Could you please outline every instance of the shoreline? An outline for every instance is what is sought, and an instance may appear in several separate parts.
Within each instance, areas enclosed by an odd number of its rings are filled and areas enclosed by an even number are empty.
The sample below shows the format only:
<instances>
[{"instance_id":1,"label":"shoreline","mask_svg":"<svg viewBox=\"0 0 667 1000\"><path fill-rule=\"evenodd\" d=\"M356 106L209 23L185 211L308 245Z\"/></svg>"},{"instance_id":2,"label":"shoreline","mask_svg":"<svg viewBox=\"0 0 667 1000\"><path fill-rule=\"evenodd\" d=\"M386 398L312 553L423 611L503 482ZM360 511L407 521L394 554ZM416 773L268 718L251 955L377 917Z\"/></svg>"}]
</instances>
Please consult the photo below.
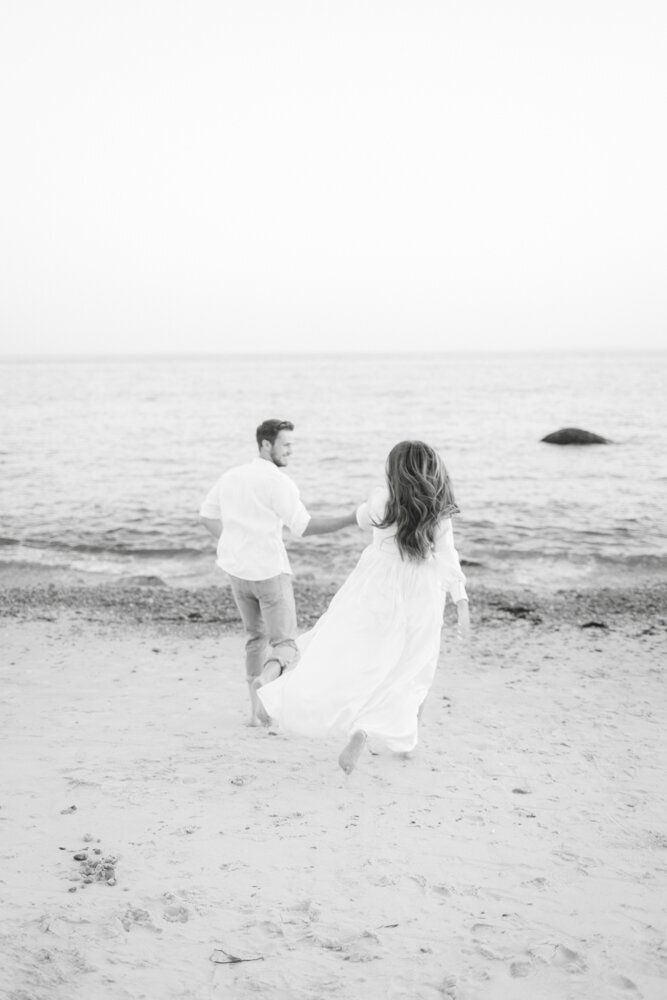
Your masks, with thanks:
<instances>
[{"instance_id":1,"label":"shoreline","mask_svg":"<svg viewBox=\"0 0 667 1000\"><path fill-rule=\"evenodd\" d=\"M93 584L52 583L0 587L0 618L28 620L70 613L89 621L98 620L210 625L236 632L243 630L228 584L196 588L172 587L150 579L140 584L130 581ZM550 593L523 588L503 590L471 583L468 588L473 624L524 620L534 625L565 622L582 626L606 625L606 619L616 622L642 624L660 630L667 629L667 582L623 587L555 591ZM296 579L294 584L299 630L309 629L326 609L338 587L337 583L323 584ZM456 615L449 599L445 611L445 622Z\"/></svg>"}]
</instances>

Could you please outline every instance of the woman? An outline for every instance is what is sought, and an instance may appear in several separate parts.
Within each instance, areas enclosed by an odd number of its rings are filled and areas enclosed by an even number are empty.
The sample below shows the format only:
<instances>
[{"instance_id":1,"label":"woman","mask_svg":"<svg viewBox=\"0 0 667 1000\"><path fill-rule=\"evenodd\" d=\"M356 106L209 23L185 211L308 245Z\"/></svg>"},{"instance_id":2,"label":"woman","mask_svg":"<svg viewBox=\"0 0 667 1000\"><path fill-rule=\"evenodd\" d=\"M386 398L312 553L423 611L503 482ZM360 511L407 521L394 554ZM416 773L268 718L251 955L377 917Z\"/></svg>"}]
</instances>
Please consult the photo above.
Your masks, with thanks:
<instances>
[{"instance_id":1,"label":"woman","mask_svg":"<svg viewBox=\"0 0 667 1000\"><path fill-rule=\"evenodd\" d=\"M299 639L301 658L294 669L277 677L273 663L256 683L257 694L266 712L288 731L315 737L338 735L349 741L338 759L341 767L348 775L354 769L368 736L381 740L393 751L408 752L417 745L419 711L431 685L438 660L443 610L448 592L456 604L460 631L468 629L468 606L464 578L453 542L451 515L459 512L444 464L435 450L421 441L402 441L391 450L386 463L386 487L375 491L356 513L359 525L373 528L373 538L351 574L316 625Z\"/></svg>"}]
</instances>

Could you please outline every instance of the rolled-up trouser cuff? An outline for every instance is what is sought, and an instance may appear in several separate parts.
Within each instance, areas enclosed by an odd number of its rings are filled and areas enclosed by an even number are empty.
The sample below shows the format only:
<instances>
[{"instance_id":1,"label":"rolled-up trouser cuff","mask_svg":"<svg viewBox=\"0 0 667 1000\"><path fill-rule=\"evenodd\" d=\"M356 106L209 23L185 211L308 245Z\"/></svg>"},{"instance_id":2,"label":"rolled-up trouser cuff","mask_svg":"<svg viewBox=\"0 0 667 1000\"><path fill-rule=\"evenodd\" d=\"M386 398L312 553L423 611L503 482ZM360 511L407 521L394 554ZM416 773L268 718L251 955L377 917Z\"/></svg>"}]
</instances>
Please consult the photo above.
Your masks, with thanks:
<instances>
[{"instance_id":1,"label":"rolled-up trouser cuff","mask_svg":"<svg viewBox=\"0 0 667 1000\"><path fill-rule=\"evenodd\" d=\"M281 668L281 674L287 669L294 665L299 656L297 644L292 640L282 642L271 647L270 651L264 662L264 666L273 661L278 663Z\"/></svg>"}]
</instances>

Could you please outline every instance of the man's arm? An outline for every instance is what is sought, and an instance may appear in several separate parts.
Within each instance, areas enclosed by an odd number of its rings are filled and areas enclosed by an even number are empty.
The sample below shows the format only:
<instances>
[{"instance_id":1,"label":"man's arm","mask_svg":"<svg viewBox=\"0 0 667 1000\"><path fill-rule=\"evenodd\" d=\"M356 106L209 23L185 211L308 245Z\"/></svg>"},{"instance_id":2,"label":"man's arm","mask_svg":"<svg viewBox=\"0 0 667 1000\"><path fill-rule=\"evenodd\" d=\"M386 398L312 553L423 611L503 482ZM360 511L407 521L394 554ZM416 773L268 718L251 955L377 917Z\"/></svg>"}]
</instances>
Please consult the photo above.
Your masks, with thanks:
<instances>
[{"instance_id":1,"label":"man's arm","mask_svg":"<svg viewBox=\"0 0 667 1000\"><path fill-rule=\"evenodd\" d=\"M352 513L338 517L311 517L303 533L303 536L330 533L340 530L348 526L357 525L356 508Z\"/></svg>"},{"instance_id":2,"label":"man's arm","mask_svg":"<svg viewBox=\"0 0 667 1000\"><path fill-rule=\"evenodd\" d=\"M222 519L210 518L200 515L200 520L205 526L212 536L217 540L220 538L222 531Z\"/></svg>"}]
</instances>

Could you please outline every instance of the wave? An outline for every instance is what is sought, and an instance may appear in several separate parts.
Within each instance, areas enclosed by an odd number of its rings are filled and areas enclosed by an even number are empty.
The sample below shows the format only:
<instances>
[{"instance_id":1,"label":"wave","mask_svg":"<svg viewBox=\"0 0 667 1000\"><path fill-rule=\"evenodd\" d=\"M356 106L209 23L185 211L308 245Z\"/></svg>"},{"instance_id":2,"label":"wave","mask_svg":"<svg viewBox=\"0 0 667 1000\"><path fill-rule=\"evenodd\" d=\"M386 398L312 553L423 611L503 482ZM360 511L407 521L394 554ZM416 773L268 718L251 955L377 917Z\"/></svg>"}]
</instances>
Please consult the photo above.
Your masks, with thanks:
<instances>
[{"instance_id":1,"label":"wave","mask_svg":"<svg viewBox=\"0 0 667 1000\"><path fill-rule=\"evenodd\" d=\"M150 554L145 550L132 555L88 550L44 549L10 546L0 550L0 572L4 585L18 586L51 579L57 582L98 582L106 580L128 580L143 577L158 578L167 585L193 587L224 583L225 576L216 568L213 551L200 552L191 549L171 550L158 549L156 554ZM667 555L629 554L617 557L591 557L574 560L564 553L527 552L501 553L497 551L480 559L462 558L461 562L469 584L509 587L516 586L550 590L560 587L585 587L615 586L629 581L650 583L667 575ZM336 549L308 549L290 552L290 561L297 580L340 585L349 574L357 560L360 551L341 546Z\"/></svg>"},{"instance_id":2,"label":"wave","mask_svg":"<svg viewBox=\"0 0 667 1000\"><path fill-rule=\"evenodd\" d=\"M566 562L575 565L620 565L655 570L667 567L667 550L663 542L644 538L640 547L634 534L630 535L623 529L606 533L593 531L564 534L554 532L552 537L528 531L511 531L500 542L496 527L489 534L467 532L459 534L457 544L462 563L471 566L548 561ZM91 532L82 538L53 537L36 534L22 539L0 535L0 553L3 561L26 558L32 562L42 559L76 560L81 559L185 562L206 558L214 561L213 541L203 532L174 530L172 538L160 531L137 532L130 529L118 529L102 535ZM288 553L293 562L313 568L330 561L351 566L368 542L368 538L351 529L334 535L313 536L307 539L286 539Z\"/></svg>"},{"instance_id":3,"label":"wave","mask_svg":"<svg viewBox=\"0 0 667 1000\"><path fill-rule=\"evenodd\" d=\"M631 554L619 557L615 557L604 555L597 555L594 557L595 561L603 565L617 565L619 564L631 567L658 569L667 569L667 554Z\"/></svg>"},{"instance_id":4,"label":"wave","mask_svg":"<svg viewBox=\"0 0 667 1000\"><path fill-rule=\"evenodd\" d=\"M185 558L202 555L207 547L204 543L200 548L180 547L136 547L130 544L119 543L115 545L76 544L70 545L55 542L47 547L58 552L70 552L82 554L113 556L123 556L172 559ZM32 547L29 543L25 543L28 547Z\"/></svg>"},{"instance_id":5,"label":"wave","mask_svg":"<svg viewBox=\"0 0 667 1000\"><path fill-rule=\"evenodd\" d=\"M60 540L47 540L39 538L28 538L26 539L0 539L0 545L17 547L37 551L51 551L57 553L69 553L105 556L128 556L152 558L185 558L202 555L209 547L204 537L200 546L167 545L152 547L148 545L139 545L135 543L119 541L114 543L92 542L68 542Z\"/></svg>"},{"instance_id":6,"label":"wave","mask_svg":"<svg viewBox=\"0 0 667 1000\"><path fill-rule=\"evenodd\" d=\"M575 564L596 564L612 566L619 565L653 569L667 568L667 552L660 553L650 552L622 552L614 553L585 550L576 551L562 546L550 548L514 548L510 546L503 548L488 548L481 553L479 558L461 559L462 565L466 561L470 566L480 562L485 565L489 563L551 561Z\"/></svg>"},{"instance_id":7,"label":"wave","mask_svg":"<svg viewBox=\"0 0 667 1000\"><path fill-rule=\"evenodd\" d=\"M613 540L607 539L606 552L589 546L576 548L564 542L546 546L493 546L485 545L483 539L477 539L474 552L461 545L457 546L462 564L473 565L507 561L561 560L574 563L588 563L592 561L654 567L667 566L667 552L627 552L627 545L619 544L616 552ZM124 557L142 559L186 560L209 555L214 559L214 551L210 540L203 539L201 545L181 545L145 546L120 542L109 545L98 543L78 543L6 540L0 538L0 547L4 550L3 558L20 558L19 552L51 552L65 557L69 554L105 558ZM357 540L344 539L338 542L309 538L307 544L288 542L287 547L290 558L317 562L332 558L360 554L365 545Z\"/></svg>"}]
</instances>

